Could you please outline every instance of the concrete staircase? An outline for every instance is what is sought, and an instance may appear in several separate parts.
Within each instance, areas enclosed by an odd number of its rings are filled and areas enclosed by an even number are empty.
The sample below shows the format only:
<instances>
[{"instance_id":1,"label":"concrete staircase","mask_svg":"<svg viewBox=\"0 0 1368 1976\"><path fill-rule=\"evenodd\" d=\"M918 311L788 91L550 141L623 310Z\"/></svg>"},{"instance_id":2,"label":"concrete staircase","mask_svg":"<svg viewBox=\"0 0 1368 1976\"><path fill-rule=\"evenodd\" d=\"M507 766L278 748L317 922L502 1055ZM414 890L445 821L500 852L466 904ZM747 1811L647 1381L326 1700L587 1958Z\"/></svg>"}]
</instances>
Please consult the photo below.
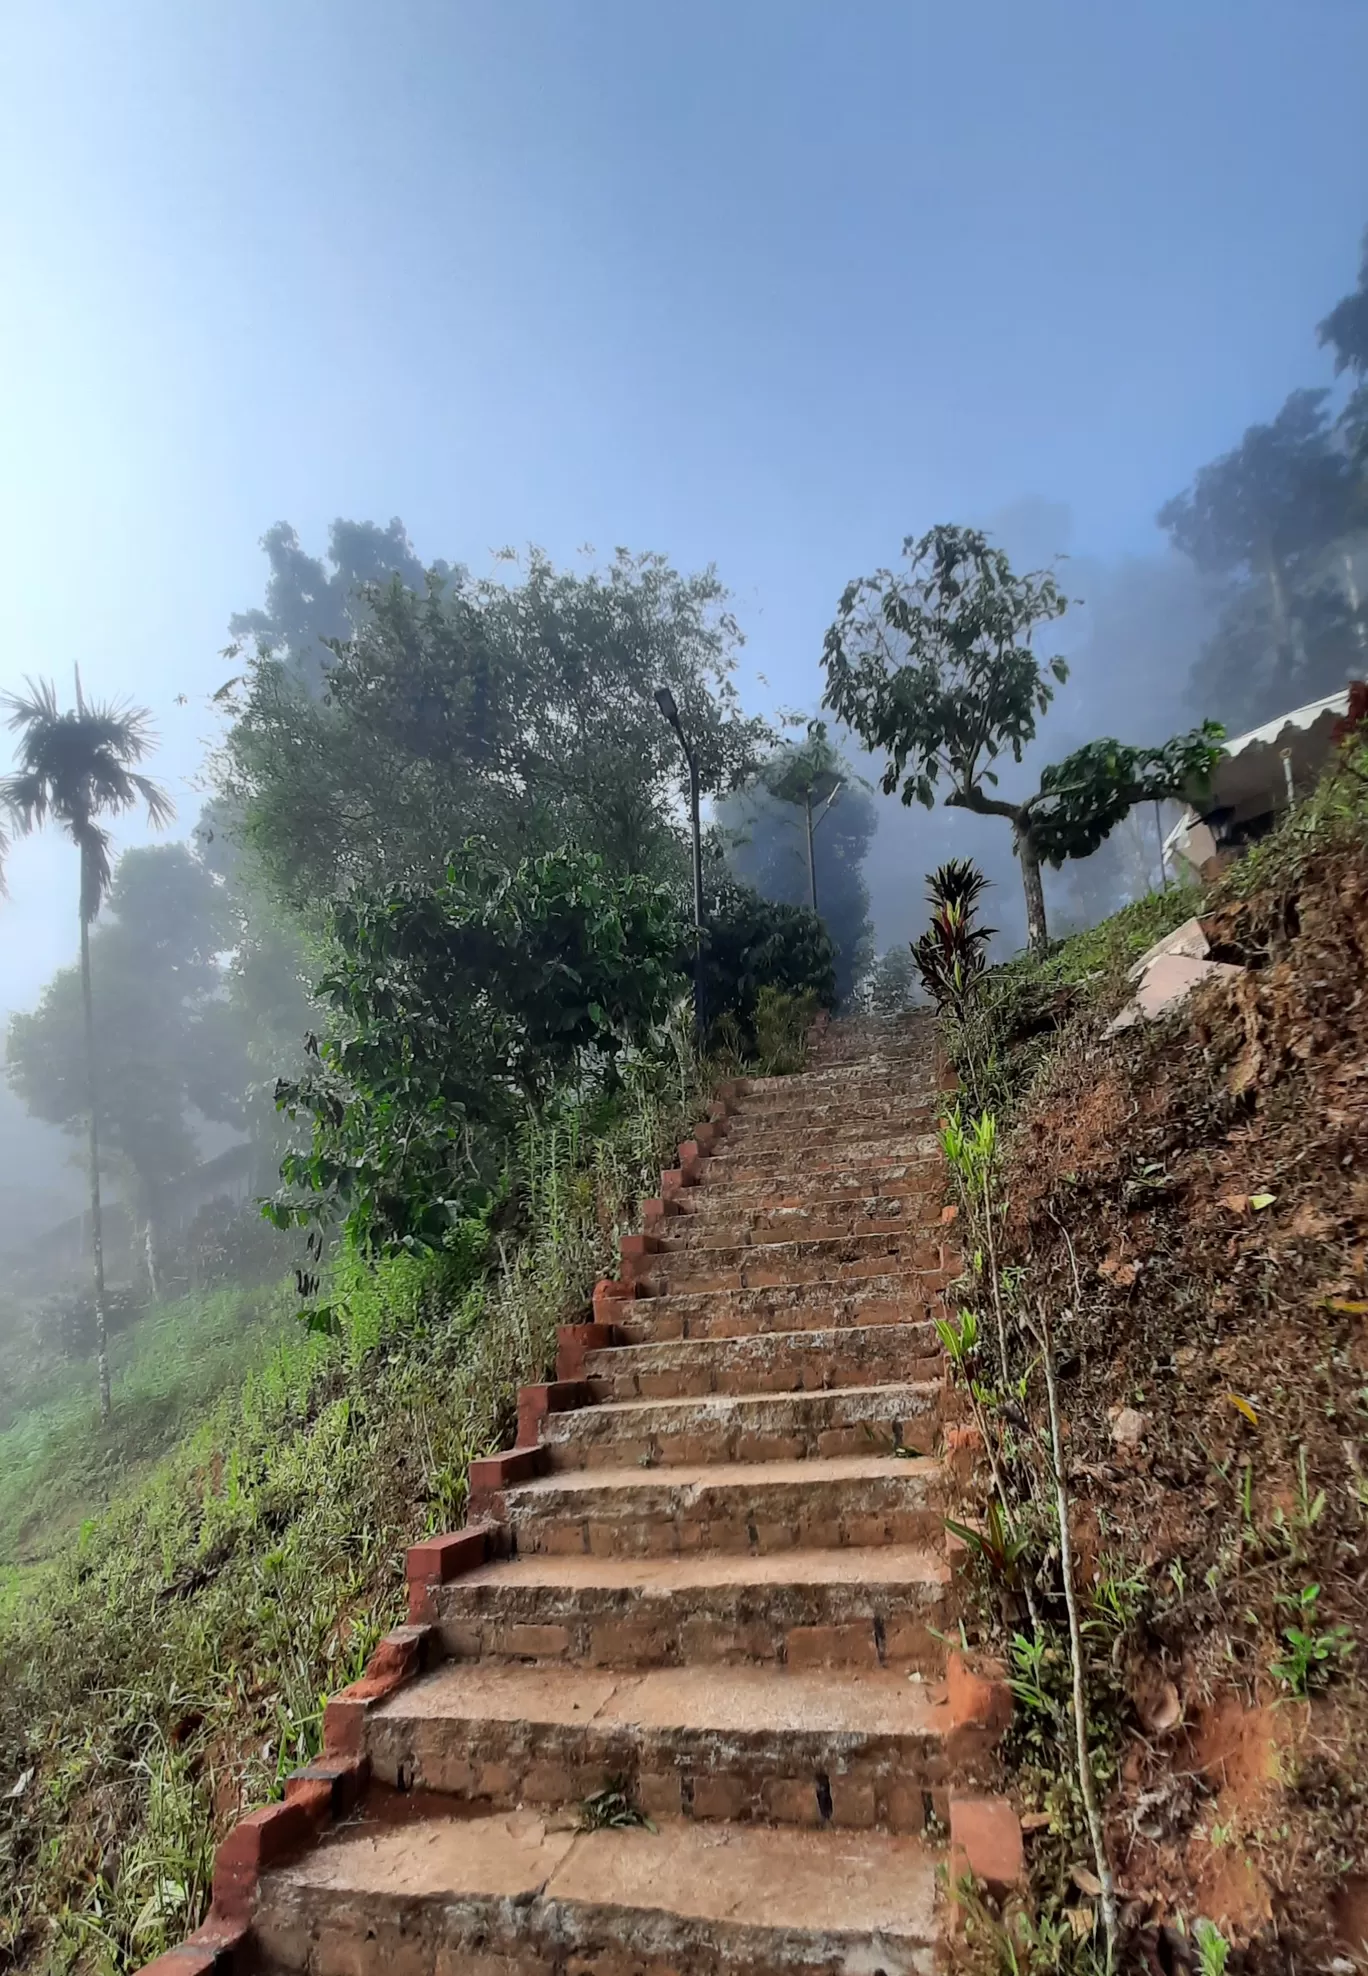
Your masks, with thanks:
<instances>
[{"instance_id":1,"label":"concrete staircase","mask_svg":"<svg viewBox=\"0 0 1368 1976\"><path fill-rule=\"evenodd\" d=\"M1005 1806L971 1788L1006 1720L1006 1689L944 1654L953 1593L944 1532L948 1397L932 1318L959 1265L944 1245L931 1030L923 1018L832 1025L802 1075L731 1086L664 1182L641 1235L624 1240L621 1279L598 1286L593 1322L562 1331L558 1381L521 1395L519 1447L473 1467L470 1527L411 1551L412 1623L386 1640L361 1682L328 1705L325 1758L291 1781L285 1802L244 1821L219 1851L212 1921L176 1964L336 1976L691 1976L717 1971L903 1976L930 1968L948 1920L935 1869L948 1848L1000 1892L1020 1870L1020 1836ZM652 1825L580 1830L582 1803L613 1784Z\"/></svg>"}]
</instances>

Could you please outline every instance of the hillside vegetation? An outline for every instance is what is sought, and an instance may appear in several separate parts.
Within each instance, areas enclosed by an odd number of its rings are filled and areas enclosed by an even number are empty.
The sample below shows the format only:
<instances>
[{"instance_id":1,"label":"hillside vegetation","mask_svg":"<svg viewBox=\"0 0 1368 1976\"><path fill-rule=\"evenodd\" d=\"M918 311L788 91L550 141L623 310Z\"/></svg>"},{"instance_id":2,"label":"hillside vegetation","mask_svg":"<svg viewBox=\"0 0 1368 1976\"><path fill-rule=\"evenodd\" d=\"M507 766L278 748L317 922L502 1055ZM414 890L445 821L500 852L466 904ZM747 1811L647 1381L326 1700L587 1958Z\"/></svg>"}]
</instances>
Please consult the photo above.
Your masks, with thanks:
<instances>
[{"instance_id":1,"label":"hillside vegetation","mask_svg":"<svg viewBox=\"0 0 1368 1976\"><path fill-rule=\"evenodd\" d=\"M468 1461L505 1442L518 1383L546 1376L558 1323L580 1312L642 1193L700 1107L701 1074L685 1046L628 1063L618 1090L585 1106L563 1101L523 1128L499 1229L485 1245L366 1263L344 1257L330 1277L335 1336L296 1327L143 1479L124 1491L0 1609L0 1959L21 1969L133 1969L182 1937L203 1915L215 1841L242 1810L277 1795L285 1774L318 1752L323 1696L355 1676L378 1636L401 1615L403 1548L426 1532L462 1521Z\"/></svg>"},{"instance_id":2,"label":"hillside vegetation","mask_svg":"<svg viewBox=\"0 0 1368 1976\"><path fill-rule=\"evenodd\" d=\"M1318 791L1207 897L1158 895L1050 954L987 976L972 1014L945 1027L963 1079L963 1115L987 1111L1003 1125L991 1181L998 1263L1018 1381L986 1395L989 1425L1012 1514L976 1540L979 1635L1008 1661L1018 1704L1008 1759L1027 1827L1036 1921L980 1915L979 1944L1032 1969L1100 1966L1103 1894L1077 1778L1063 1581L1049 1469L1040 1339L1051 1320L1095 1770L1123 1953L1138 1966L1293 1970L1368 1955L1368 1600L1365 1596L1368 1387L1368 753L1352 746ZM1126 995L1125 964L1196 907L1216 955L1244 972L1203 986L1176 1015L1108 1037L1103 1032ZM981 1511L990 1484L983 1476L970 1495Z\"/></svg>"}]
</instances>

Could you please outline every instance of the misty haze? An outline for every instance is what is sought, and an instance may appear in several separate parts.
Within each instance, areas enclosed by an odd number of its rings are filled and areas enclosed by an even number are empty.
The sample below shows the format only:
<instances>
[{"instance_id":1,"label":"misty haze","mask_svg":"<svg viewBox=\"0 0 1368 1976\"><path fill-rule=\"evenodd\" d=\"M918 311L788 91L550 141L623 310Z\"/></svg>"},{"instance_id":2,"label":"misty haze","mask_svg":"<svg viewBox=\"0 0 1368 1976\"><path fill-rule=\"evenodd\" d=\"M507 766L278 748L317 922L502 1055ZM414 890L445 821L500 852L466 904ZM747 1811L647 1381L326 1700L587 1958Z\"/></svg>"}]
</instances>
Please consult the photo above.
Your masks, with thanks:
<instances>
[{"instance_id":1,"label":"misty haze","mask_svg":"<svg viewBox=\"0 0 1368 1976\"><path fill-rule=\"evenodd\" d=\"M368 1976L399 1960L414 1976L923 1971L954 1942L976 1970L1367 1970L1368 1049L1368 16L1353 2L983 6L252 0L195 8L14 3L3 18L4 594L0 720L0 1964L25 1972Z\"/></svg>"}]
</instances>

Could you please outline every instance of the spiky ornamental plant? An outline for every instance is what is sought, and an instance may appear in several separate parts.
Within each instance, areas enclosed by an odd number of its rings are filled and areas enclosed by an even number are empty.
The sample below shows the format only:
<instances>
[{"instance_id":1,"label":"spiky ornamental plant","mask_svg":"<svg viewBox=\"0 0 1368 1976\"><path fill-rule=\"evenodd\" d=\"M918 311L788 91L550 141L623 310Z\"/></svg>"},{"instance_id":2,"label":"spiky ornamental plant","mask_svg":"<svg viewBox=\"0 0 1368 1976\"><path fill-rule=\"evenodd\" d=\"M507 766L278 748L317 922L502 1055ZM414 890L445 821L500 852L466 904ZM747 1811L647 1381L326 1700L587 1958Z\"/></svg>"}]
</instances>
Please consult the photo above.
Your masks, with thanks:
<instances>
[{"instance_id":1,"label":"spiky ornamental plant","mask_svg":"<svg viewBox=\"0 0 1368 1976\"><path fill-rule=\"evenodd\" d=\"M100 1417L105 1422L111 1413L99 1174L98 1075L94 1031L89 932L112 879L111 838L100 819L144 805L150 824L160 828L175 815L170 797L136 767L151 751L155 739L148 712L123 704L86 702L77 671L75 709L61 712L53 684L28 680L24 693L0 696L11 731L18 735L15 769L0 781L0 809L11 817L18 835L30 834L52 821L73 841L80 855L79 909L81 974L89 1113L89 1173Z\"/></svg>"},{"instance_id":2,"label":"spiky ornamental plant","mask_svg":"<svg viewBox=\"0 0 1368 1976\"><path fill-rule=\"evenodd\" d=\"M977 903L988 882L979 868L968 859L951 859L928 877L928 898L933 911L928 931L912 944L913 957L923 983L939 1008L950 1004L959 1013L986 965L986 948L997 929L974 925Z\"/></svg>"}]
</instances>

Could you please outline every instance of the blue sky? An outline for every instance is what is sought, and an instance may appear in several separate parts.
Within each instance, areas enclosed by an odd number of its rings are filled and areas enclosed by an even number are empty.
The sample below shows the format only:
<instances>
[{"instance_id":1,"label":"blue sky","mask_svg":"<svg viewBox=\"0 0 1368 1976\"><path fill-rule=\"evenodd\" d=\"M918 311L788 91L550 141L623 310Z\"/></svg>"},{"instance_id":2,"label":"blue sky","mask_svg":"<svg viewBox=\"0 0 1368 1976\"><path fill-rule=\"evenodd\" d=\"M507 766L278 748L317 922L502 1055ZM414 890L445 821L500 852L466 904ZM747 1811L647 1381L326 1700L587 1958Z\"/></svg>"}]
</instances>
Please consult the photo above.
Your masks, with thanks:
<instances>
[{"instance_id":1,"label":"blue sky","mask_svg":"<svg viewBox=\"0 0 1368 1976\"><path fill-rule=\"evenodd\" d=\"M1068 505L1074 552L1111 558L1155 549L1154 509L1296 385L1329 379L1313 324L1352 285L1368 202L1368 9L1358 0L1039 0L883 4L885 0L196 0L9 0L0 22L0 541L0 679L52 673L151 705L186 826L230 613L260 600L262 530L284 517L317 549L334 514L406 521L418 551L483 565L487 549L533 539L561 558L585 543L666 549L683 567L714 561L733 588L754 664L789 699L815 699L820 638L842 584L934 520L985 519L1034 496ZM51 845L20 848L0 918L0 1008L24 1003L74 948L74 875Z\"/></svg>"}]
</instances>

